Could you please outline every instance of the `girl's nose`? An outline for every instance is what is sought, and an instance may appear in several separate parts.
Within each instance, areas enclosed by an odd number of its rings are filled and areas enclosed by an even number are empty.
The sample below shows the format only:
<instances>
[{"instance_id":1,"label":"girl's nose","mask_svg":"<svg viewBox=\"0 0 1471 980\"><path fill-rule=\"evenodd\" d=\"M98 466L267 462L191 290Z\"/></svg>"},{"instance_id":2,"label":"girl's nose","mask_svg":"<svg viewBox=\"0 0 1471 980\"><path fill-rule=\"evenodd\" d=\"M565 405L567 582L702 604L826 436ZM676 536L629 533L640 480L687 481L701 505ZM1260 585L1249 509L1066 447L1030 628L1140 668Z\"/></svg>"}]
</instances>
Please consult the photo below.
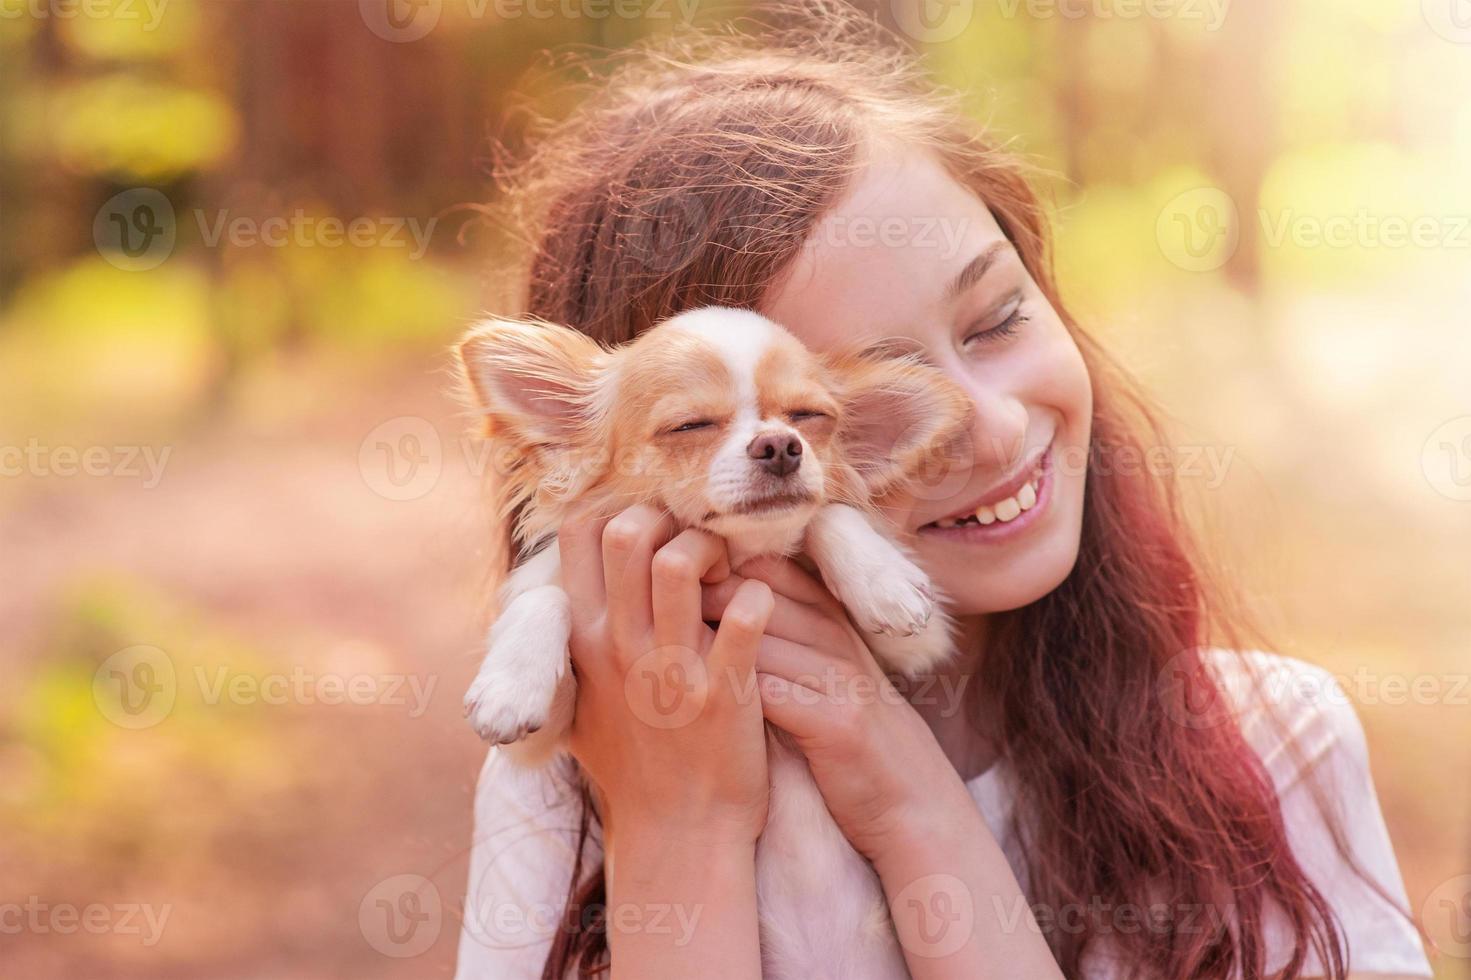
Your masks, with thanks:
<instances>
[{"instance_id":1,"label":"girl's nose","mask_svg":"<svg viewBox=\"0 0 1471 980\"><path fill-rule=\"evenodd\" d=\"M1008 473L1015 467L1026 449L1029 414L1026 406L1019 398L990 386L983 386L957 379L971 397L975 408L971 432L972 468L994 473Z\"/></svg>"}]
</instances>

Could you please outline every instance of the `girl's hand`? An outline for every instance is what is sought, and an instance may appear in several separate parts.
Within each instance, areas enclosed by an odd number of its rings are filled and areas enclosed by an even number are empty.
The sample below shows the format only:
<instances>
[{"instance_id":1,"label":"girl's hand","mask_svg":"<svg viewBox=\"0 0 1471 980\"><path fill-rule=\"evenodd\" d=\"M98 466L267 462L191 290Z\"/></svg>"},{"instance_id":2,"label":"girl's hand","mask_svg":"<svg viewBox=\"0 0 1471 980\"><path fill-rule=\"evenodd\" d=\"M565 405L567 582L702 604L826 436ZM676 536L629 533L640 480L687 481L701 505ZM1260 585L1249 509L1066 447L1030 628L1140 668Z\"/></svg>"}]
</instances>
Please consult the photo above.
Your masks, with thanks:
<instances>
[{"instance_id":1,"label":"girl's hand","mask_svg":"<svg viewBox=\"0 0 1471 980\"><path fill-rule=\"evenodd\" d=\"M755 664L764 717L791 735L805 756L831 814L854 847L877 866L885 855L950 822L973 820L976 806L926 722L885 676L839 602L820 582L790 559L758 558L743 564L737 573L705 587L704 617L719 620L748 581L761 580L770 586L775 600Z\"/></svg>"},{"instance_id":2,"label":"girl's hand","mask_svg":"<svg viewBox=\"0 0 1471 980\"><path fill-rule=\"evenodd\" d=\"M751 845L765 826L768 790L764 728L759 700L752 697L756 651L774 605L770 589L760 581L740 582L726 593L729 600L718 633L705 625L701 612L703 583L726 580L729 568L724 540L693 528L677 534L670 518L641 504L602 521L576 516L558 531L563 580L572 604L571 658L579 680L575 716L569 739L571 752L595 784L609 841L626 829L646 840L655 835L699 846Z\"/></svg>"}]
</instances>

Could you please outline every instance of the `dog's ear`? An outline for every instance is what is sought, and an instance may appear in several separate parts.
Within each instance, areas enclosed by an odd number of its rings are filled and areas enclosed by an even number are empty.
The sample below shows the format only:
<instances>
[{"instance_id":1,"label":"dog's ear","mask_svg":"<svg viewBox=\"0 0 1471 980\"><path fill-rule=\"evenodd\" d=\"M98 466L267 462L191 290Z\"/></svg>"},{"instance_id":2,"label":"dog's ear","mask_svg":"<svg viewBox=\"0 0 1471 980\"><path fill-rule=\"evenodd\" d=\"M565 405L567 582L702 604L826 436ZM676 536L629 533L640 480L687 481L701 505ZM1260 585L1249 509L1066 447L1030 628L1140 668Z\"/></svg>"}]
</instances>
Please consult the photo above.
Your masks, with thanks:
<instances>
[{"instance_id":1,"label":"dog's ear","mask_svg":"<svg viewBox=\"0 0 1471 980\"><path fill-rule=\"evenodd\" d=\"M974 411L972 400L939 370L910 355L882 352L839 356L829 361L829 367L837 381L842 406L837 435L845 460L853 466L870 496L878 496L926 467L968 467L969 460L949 457L963 455Z\"/></svg>"},{"instance_id":2,"label":"dog's ear","mask_svg":"<svg viewBox=\"0 0 1471 980\"><path fill-rule=\"evenodd\" d=\"M539 320L490 318L474 326L457 348L462 374L491 424L492 433L531 445L564 444L577 441L588 422L591 408L588 400L610 355L593 340L573 329Z\"/></svg>"}]
</instances>

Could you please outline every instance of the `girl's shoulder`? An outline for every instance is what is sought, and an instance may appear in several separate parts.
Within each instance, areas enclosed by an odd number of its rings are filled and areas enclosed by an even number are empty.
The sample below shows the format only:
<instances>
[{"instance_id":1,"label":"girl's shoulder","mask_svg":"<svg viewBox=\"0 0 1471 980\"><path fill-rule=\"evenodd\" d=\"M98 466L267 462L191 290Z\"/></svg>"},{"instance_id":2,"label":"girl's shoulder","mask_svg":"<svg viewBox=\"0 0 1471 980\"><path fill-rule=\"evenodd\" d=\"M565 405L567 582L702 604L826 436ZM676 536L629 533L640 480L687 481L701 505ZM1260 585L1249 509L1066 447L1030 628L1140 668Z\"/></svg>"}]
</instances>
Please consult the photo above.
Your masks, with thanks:
<instances>
[{"instance_id":1,"label":"girl's shoulder","mask_svg":"<svg viewBox=\"0 0 1471 980\"><path fill-rule=\"evenodd\" d=\"M1260 650L1238 650L1215 647L1205 650L1205 660L1214 671L1222 694L1227 698L1243 735L1262 761L1280 794L1297 785L1307 773L1321 769L1325 762L1334 762L1332 769L1367 772L1369 761L1365 732L1353 701L1339 677L1325 668L1291 656Z\"/></svg>"},{"instance_id":2,"label":"girl's shoulder","mask_svg":"<svg viewBox=\"0 0 1471 980\"><path fill-rule=\"evenodd\" d=\"M1294 856L1333 909L1349 946L1350 971L1426 977L1432 975L1418 932L1407 917L1408 898L1374 786L1365 731L1341 675L1297 658L1260 650L1212 649L1206 657L1249 745L1257 752L1276 789L1284 825ZM1268 918L1269 948L1286 952L1285 924ZM1347 687L1358 688L1376 678L1359 670Z\"/></svg>"}]
</instances>

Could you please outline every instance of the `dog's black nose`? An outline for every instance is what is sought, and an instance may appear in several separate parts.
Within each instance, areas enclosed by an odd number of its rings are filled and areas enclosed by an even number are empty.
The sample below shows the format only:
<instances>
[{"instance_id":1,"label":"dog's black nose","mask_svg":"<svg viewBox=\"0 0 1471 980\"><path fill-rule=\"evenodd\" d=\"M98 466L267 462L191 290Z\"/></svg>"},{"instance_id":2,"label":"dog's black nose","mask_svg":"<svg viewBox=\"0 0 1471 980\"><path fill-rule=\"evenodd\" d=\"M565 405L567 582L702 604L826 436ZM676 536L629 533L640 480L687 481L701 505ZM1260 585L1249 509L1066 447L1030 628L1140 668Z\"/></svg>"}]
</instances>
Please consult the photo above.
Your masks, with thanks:
<instances>
[{"instance_id":1,"label":"dog's black nose","mask_svg":"<svg viewBox=\"0 0 1471 980\"><path fill-rule=\"evenodd\" d=\"M756 437L747 447L748 456L757 462L758 466L775 476L784 477L796 471L800 467L802 456L802 447L800 439L794 435L767 434Z\"/></svg>"}]
</instances>

